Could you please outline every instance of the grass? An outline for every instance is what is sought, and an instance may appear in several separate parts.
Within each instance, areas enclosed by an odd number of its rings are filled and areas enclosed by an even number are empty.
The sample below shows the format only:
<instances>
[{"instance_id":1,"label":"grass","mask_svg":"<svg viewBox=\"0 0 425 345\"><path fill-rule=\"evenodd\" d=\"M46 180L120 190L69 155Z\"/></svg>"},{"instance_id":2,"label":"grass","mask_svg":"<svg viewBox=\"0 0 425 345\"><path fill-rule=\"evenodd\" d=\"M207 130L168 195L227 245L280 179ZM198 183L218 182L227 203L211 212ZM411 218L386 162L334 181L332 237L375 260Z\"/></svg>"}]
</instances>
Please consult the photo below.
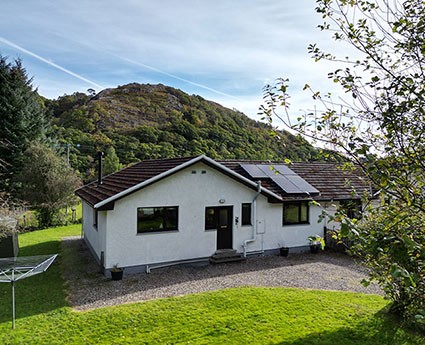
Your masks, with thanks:
<instances>
[{"instance_id":1,"label":"grass","mask_svg":"<svg viewBox=\"0 0 425 345\"><path fill-rule=\"evenodd\" d=\"M17 305L16 331L11 330L10 286L4 283L0 287L0 344L246 344L366 344L425 344L425 339L400 327L395 320L384 313L387 302L379 296L354 293L278 288L239 288L125 305L82 312L75 312L66 304L64 283L61 277L62 265L81 264L75 253L62 253L55 264L45 273L16 283ZM60 237L80 234L81 224L65 227L27 233L20 235L21 255L31 255L53 253L60 251Z\"/></svg>"}]
</instances>

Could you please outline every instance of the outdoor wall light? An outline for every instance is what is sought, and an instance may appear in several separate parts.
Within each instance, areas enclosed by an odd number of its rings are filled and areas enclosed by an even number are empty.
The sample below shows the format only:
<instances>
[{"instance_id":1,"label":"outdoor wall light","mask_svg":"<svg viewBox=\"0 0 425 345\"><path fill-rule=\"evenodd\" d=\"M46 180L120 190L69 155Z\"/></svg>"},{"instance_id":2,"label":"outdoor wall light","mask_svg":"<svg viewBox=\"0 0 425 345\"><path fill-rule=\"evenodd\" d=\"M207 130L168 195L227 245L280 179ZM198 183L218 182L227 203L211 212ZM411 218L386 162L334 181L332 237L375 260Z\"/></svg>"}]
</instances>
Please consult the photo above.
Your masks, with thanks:
<instances>
[{"instance_id":1,"label":"outdoor wall light","mask_svg":"<svg viewBox=\"0 0 425 345\"><path fill-rule=\"evenodd\" d=\"M239 222L239 217L235 217L235 225L237 226Z\"/></svg>"},{"instance_id":2,"label":"outdoor wall light","mask_svg":"<svg viewBox=\"0 0 425 345\"><path fill-rule=\"evenodd\" d=\"M219 202L220 204L224 204L225 203L225 199L220 199Z\"/></svg>"}]
</instances>

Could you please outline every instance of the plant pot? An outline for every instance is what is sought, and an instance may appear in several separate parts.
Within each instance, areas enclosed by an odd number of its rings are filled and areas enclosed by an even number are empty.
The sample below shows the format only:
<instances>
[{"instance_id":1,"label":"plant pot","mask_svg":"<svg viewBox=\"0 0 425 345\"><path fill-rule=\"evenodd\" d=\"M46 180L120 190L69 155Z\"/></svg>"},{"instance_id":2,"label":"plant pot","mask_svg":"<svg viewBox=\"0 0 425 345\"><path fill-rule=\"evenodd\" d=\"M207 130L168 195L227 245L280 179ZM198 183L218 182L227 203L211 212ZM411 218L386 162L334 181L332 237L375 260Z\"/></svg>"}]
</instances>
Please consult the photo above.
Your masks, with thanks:
<instances>
[{"instance_id":1,"label":"plant pot","mask_svg":"<svg viewBox=\"0 0 425 345\"><path fill-rule=\"evenodd\" d=\"M112 280L118 281L116 280L122 280L123 276L123 270L113 270L115 271L110 271Z\"/></svg>"},{"instance_id":2,"label":"plant pot","mask_svg":"<svg viewBox=\"0 0 425 345\"><path fill-rule=\"evenodd\" d=\"M280 250L280 255L286 257L288 256L289 252L289 248L287 247L281 247Z\"/></svg>"},{"instance_id":3,"label":"plant pot","mask_svg":"<svg viewBox=\"0 0 425 345\"><path fill-rule=\"evenodd\" d=\"M310 244L310 252L314 254L320 253L319 252L321 248L321 244Z\"/></svg>"}]
</instances>

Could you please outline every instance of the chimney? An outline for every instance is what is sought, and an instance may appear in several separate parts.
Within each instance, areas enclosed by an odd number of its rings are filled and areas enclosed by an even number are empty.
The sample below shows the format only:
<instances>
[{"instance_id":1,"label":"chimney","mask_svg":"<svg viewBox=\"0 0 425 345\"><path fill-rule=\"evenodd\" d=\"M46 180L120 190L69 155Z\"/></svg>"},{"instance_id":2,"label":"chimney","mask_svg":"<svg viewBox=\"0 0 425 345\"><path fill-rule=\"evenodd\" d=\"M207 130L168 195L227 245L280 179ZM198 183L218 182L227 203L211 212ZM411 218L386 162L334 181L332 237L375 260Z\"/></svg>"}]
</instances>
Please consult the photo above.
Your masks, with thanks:
<instances>
[{"instance_id":1,"label":"chimney","mask_svg":"<svg viewBox=\"0 0 425 345\"><path fill-rule=\"evenodd\" d=\"M102 178L103 173L102 164L102 158L104 155L104 153L99 151L98 153L97 151L98 161L98 186L99 186L103 183Z\"/></svg>"}]
</instances>

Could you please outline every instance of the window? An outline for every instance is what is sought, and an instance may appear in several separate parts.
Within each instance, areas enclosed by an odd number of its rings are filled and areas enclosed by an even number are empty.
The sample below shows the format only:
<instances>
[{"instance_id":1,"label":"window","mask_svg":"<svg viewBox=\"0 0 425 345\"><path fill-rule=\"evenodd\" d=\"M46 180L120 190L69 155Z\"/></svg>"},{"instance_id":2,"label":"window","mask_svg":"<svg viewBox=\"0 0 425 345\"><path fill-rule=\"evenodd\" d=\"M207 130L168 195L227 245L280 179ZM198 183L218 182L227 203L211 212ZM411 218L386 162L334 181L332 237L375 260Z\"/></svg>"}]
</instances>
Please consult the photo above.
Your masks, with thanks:
<instances>
[{"instance_id":1,"label":"window","mask_svg":"<svg viewBox=\"0 0 425 345\"><path fill-rule=\"evenodd\" d=\"M344 200L340 202L340 204L342 209L350 219L361 219L362 213L362 205L361 200Z\"/></svg>"},{"instance_id":2,"label":"window","mask_svg":"<svg viewBox=\"0 0 425 345\"><path fill-rule=\"evenodd\" d=\"M93 210L93 226L97 231L98 223L98 211L94 209Z\"/></svg>"},{"instance_id":3,"label":"window","mask_svg":"<svg viewBox=\"0 0 425 345\"><path fill-rule=\"evenodd\" d=\"M212 207L206 207L205 218L205 228L206 230L217 229L218 218L218 212L216 208Z\"/></svg>"},{"instance_id":4,"label":"window","mask_svg":"<svg viewBox=\"0 0 425 345\"><path fill-rule=\"evenodd\" d=\"M217 206L215 207L205 207L205 230L216 230L220 229L221 230L225 228L232 230L232 219L233 221L232 212L232 207L226 206Z\"/></svg>"},{"instance_id":5,"label":"window","mask_svg":"<svg viewBox=\"0 0 425 345\"><path fill-rule=\"evenodd\" d=\"M137 209L137 233L153 232L160 231L167 231L178 230L178 206L172 207L145 207Z\"/></svg>"},{"instance_id":6,"label":"window","mask_svg":"<svg viewBox=\"0 0 425 345\"><path fill-rule=\"evenodd\" d=\"M283 225L302 224L309 224L309 206L307 201L302 202L289 202L283 204Z\"/></svg>"},{"instance_id":7,"label":"window","mask_svg":"<svg viewBox=\"0 0 425 345\"><path fill-rule=\"evenodd\" d=\"M251 203L243 203L242 206L242 226L247 225L252 225L251 220Z\"/></svg>"}]
</instances>

